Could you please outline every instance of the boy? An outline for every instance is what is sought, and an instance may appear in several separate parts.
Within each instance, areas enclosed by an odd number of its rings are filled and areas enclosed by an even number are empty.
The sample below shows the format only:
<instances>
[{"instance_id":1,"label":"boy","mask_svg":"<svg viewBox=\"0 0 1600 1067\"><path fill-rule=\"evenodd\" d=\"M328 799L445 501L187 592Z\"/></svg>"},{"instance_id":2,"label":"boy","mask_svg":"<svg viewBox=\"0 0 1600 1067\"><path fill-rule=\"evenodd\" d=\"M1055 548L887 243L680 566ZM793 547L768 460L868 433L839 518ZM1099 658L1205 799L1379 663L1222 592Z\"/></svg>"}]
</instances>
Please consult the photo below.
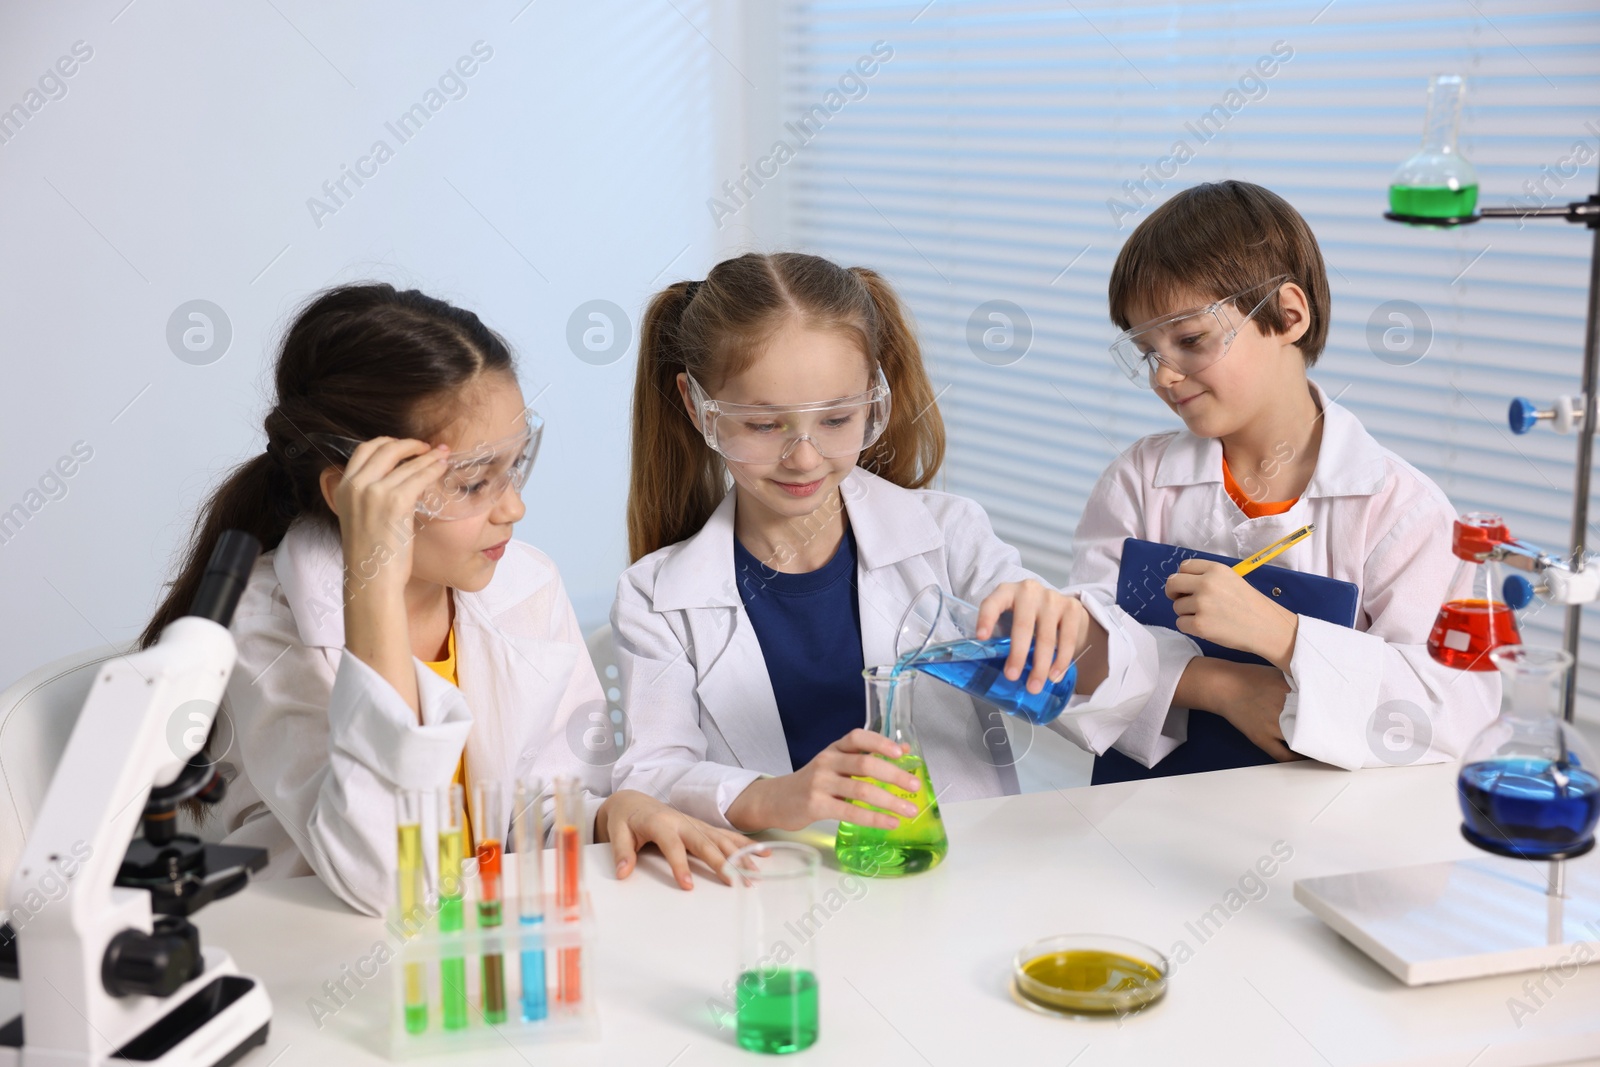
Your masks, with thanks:
<instances>
[{"instance_id":1,"label":"boy","mask_svg":"<svg viewBox=\"0 0 1600 1067\"><path fill-rule=\"evenodd\" d=\"M1071 584L1115 592L1123 540L1130 536L1240 558L1311 522L1315 533L1272 561L1279 566L1353 582L1361 591L1354 629L1291 613L1219 562L1188 559L1166 583L1180 630L1148 627L1158 644L1159 680L1148 704L1110 750L1095 759L1094 783L1311 757L1345 768L1451 760L1495 715L1500 693L1497 673L1453 670L1432 660L1424 644L1457 564L1450 547L1455 510L1434 482L1371 438L1356 417L1306 377L1324 347L1329 323L1329 290L1321 252L1305 220L1284 199L1257 185L1229 180L1182 190L1140 224L1119 253L1109 284L1110 316L1124 331L1112 348L1126 372L1148 385L1183 421L1183 429L1143 437L1111 464L1091 494L1077 530ZM1200 655L1191 635L1262 657L1269 665L1243 664Z\"/></svg>"}]
</instances>

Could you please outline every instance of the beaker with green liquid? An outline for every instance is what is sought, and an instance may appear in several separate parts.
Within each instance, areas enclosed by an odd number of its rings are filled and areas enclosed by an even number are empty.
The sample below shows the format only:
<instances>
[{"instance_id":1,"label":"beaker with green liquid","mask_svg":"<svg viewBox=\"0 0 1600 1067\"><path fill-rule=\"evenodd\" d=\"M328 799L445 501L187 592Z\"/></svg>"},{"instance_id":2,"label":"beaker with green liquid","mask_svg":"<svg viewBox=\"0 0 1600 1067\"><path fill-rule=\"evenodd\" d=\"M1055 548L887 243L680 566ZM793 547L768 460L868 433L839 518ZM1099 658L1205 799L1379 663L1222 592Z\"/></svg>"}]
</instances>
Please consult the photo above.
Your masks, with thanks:
<instances>
[{"instance_id":1,"label":"beaker with green liquid","mask_svg":"<svg viewBox=\"0 0 1600 1067\"><path fill-rule=\"evenodd\" d=\"M1421 148L1398 168L1391 180L1389 192L1390 211L1402 221L1416 221L1424 226L1429 219L1453 220L1470 219L1475 212L1478 193L1478 180L1474 166L1459 153L1458 136L1466 80L1460 75L1434 75L1429 82L1427 114Z\"/></svg>"},{"instance_id":2,"label":"beaker with green liquid","mask_svg":"<svg viewBox=\"0 0 1600 1067\"><path fill-rule=\"evenodd\" d=\"M917 815L909 818L889 812L901 822L895 829L879 829L842 821L837 831L835 853L842 870L869 877L899 877L930 870L942 861L948 850L948 840L924 757L915 731L912 696L918 672L890 666L874 666L863 671L867 701L867 728L907 747L906 754L890 762L917 777L921 784L916 794L877 779L872 783L917 806ZM877 813L883 810L859 801L852 802Z\"/></svg>"},{"instance_id":3,"label":"beaker with green liquid","mask_svg":"<svg viewBox=\"0 0 1600 1067\"><path fill-rule=\"evenodd\" d=\"M798 1052L816 1043L819 1031L816 930L805 923L816 907L816 887L820 856L815 848L795 841L752 844L732 854L724 864L723 874L734 888L739 929L738 967L734 987L737 1043L747 1050L772 1054Z\"/></svg>"}]
</instances>

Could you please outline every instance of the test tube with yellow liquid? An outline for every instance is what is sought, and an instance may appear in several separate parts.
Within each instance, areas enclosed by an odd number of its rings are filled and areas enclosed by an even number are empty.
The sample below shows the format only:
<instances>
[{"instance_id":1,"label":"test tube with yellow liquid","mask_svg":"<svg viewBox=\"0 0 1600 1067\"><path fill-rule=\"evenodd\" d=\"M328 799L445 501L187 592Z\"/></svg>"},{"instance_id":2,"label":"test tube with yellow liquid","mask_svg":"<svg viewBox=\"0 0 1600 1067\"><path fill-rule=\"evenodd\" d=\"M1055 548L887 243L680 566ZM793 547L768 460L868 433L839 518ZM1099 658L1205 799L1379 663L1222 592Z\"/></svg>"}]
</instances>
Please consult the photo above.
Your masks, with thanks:
<instances>
[{"instance_id":1,"label":"test tube with yellow liquid","mask_svg":"<svg viewBox=\"0 0 1600 1067\"><path fill-rule=\"evenodd\" d=\"M912 694L918 673L881 665L863 671L867 702L867 728L907 747L906 753L895 760L885 760L918 778L921 787L914 793L875 779L871 783L916 806L917 814L911 818L888 812L901 821L894 829L881 829L840 821L834 850L842 870L869 877L899 877L927 871L938 865L948 852L948 840L924 757L914 728ZM857 800L856 805L878 813L883 810Z\"/></svg>"},{"instance_id":2,"label":"test tube with yellow liquid","mask_svg":"<svg viewBox=\"0 0 1600 1067\"><path fill-rule=\"evenodd\" d=\"M397 816L397 900L401 927L408 930L417 930L426 924L425 901L426 870L422 850L422 822L427 793L420 790L401 790L396 794ZM418 1034L426 1031L428 1022L427 988L424 967L419 962L405 965L404 978L404 1020L407 1033Z\"/></svg>"}]
</instances>

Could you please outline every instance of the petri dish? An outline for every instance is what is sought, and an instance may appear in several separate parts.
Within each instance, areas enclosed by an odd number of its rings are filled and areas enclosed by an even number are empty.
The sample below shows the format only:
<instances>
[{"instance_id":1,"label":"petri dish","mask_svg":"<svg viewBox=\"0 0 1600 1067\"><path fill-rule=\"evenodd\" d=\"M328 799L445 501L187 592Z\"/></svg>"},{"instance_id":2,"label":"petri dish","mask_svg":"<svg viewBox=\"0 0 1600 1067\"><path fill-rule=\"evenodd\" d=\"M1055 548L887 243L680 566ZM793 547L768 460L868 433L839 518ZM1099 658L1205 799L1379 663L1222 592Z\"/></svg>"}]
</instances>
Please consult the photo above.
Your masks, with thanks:
<instances>
[{"instance_id":1,"label":"petri dish","mask_svg":"<svg viewBox=\"0 0 1600 1067\"><path fill-rule=\"evenodd\" d=\"M1042 1013L1071 1017L1122 1016L1150 1005L1165 995L1170 968L1168 959L1160 952L1138 941L1111 935L1073 934L1050 937L1025 946L1013 958L1011 992L1023 1006Z\"/></svg>"}]
</instances>

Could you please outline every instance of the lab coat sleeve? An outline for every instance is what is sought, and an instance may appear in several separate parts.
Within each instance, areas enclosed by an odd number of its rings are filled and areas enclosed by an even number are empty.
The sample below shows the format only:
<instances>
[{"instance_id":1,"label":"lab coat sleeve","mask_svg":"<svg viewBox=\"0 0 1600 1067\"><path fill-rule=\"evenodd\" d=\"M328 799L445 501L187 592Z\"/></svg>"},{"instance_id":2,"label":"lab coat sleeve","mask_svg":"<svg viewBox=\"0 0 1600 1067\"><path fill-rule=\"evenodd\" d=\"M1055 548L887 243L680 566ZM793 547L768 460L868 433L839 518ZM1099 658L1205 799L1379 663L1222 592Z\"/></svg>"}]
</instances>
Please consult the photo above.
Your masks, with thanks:
<instances>
[{"instance_id":1,"label":"lab coat sleeve","mask_svg":"<svg viewBox=\"0 0 1600 1067\"><path fill-rule=\"evenodd\" d=\"M1110 597L1101 590L1068 588L1064 591L1078 597L1090 614L1108 632L1108 677L1090 694L1075 693L1064 712L1049 727L1089 751L1102 752L1122 734L1128 723L1146 706L1155 680L1156 647L1153 637L1115 605L1114 580ZM1023 567L1018 551L996 536L989 518L978 503L955 497L964 511L958 520L962 536L950 538L950 567L954 595L977 604L1001 583L1043 579Z\"/></svg>"},{"instance_id":2,"label":"lab coat sleeve","mask_svg":"<svg viewBox=\"0 0 1600 1067\"><path fill-rule=\"evenodd\" d=\"M696 691L697 677L687 636L680 638L664 614L654 611L648 593L636 584L637 572L630 571L621 578L611 617L621 680L633 738L613 769L613 789L636 789L711 825L733 830L725 814L731 803L762 773L707 759L707 742L698 722L701 712Z\"/></svg>"},{"instance_id":3,"label":"lab coat sleeve","mask_svg":"<svg viewBox=\"0 0 1600 1067\"><path fill-rule=\"evenodd\" d=\"M451 778L473 720L457 688L414 658L422 722L393 687L373 669L353 655L328 652L301 644L294 622L284 613L269 611L236 616L232 626L239 657L227 688L230 716L239 735L233 740L244 775L322 881L351 907L367 915L380 915L390 903L395 864L394 791L403 788L432 788Z\"/></svg>"},{"instance_id":4,"label":"lab coat sleeve","mask_svg":"<svg viewBox=\"0 0 1600 1067\"><path fill-rule=\"evenodd\" d=\"M1141 624L1115 605L1123 543L1128 536L1159 541L1161 534L1148 532L1142 511L1143 477L1133 459L1126 455L1115 460L1098 481L1086 503L1074 539L1074 559L1067 591L1079 594L1088 606L1091 597L1113 608L1116 631L1104 618L1096 617L1108 631L1124 638L1143 676L1138 681L1123 681L1126 703L1138 698L1139 706L1129 709L1119 734L1107 732L1078 741L1098 754L1113 746L1144 766L1153 766L1187 739L1188 709L1172 707L1177 686L1190 660L1201 654L1195 641L1175 630ZM1144 583L1149 596L1165 596L1164 581ZM1114 637L1110 651L1113 669L1106 682L1116 678L1118 643Z\"/></svg>"},{"instance_id":5,"label":"lab coat sleeve","mask_svg":"<svg viewBox=\"0 0 1600 1067\"><path fill-rule=\"evenodd\" d=\"M1451 596L1465 594L1448 588L1457 563L1450 546L1454 515L1441 495L1397 493L1381 514L1396 520L1363 563L1362 611L1369 621L1364 631L1300 616L1289 678L1291 687L1280 721L1288 746L1299 753L1346 769L1447 761L1460 757L1469 741L1496 716L1500 692L1498 672L1456 670L1432 660L1425 642L1440 605Z\"/></svg>"}]
</instances>

